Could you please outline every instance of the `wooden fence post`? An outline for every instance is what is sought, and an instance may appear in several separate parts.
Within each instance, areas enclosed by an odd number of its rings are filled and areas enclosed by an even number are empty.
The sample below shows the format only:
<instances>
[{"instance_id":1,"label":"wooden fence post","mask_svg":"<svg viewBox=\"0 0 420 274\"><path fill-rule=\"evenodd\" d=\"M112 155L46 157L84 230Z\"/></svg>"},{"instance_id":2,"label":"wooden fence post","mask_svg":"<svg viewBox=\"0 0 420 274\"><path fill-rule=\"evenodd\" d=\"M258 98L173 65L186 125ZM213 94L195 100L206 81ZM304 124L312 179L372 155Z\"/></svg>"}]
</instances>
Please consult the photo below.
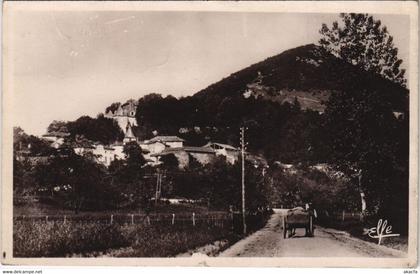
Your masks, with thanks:
<instances>
[{"instance_id":1,"label":"wooden fence post","mask_svg":"<svg viewBox=\"0 0 420 274\"><path fill-rule=\"evenodd\" d=\"M46 222L48 222L48 215L46 215Z\"/></svg>"},{"instance_id":2,"label":"wooden fence post","mask_svg":"<svg viewBox=\"0 0 420 274\"><path fill-rule=\"evenodd\" d=\"M345 217L345 212L343 209L342 214L342 220L344 223Z\"/></svg>"},{"instance_id":3,"label":"wooden fence post","mask_svg":"<svg viewBox=\"0 0 420 274\"><path fill-rule=\"evenodd\" d=\"M282 228L284 231L285 227L285 218L287 217L283 216L282 219Z\"/></svg>"},{"instance_id":4,"label":"wooden fence post","mask_svg":"<svg viewBox=\"0 0 420 274\"><path fill-rule=\"evenodd\" d=\"M63 222L65 225L66 221L66 215L64 215L64 219Z\"/></svg>"},{"instance_id":5,"label":"wooden fence post","mask_svg":"<svg viewBox=\"0 0 420 274\"><path fill-rule=\"evenodd\" d=\"M175 214L172 214L172 225L174 225L175 219Z\"/></svg>"},{"instance_id":6,"label":"wooden fence post","mask_svg":"<svg viewBox=\"0 0 420 274\"><path fill-rule=\"evenodd\" d=\"M131 214L131 224L134 225L134 214Z\"/></svg>"},{"instance_id":7,"label":"wooden fence post","mask_svg":"<svg viewBox=\"0 0 420 274\"><path fill-rule=\"evenodd\" d=\"M194 227L196 223L195 220L195 214L193 211L192 215L192 219L193 225Z\"/></svg>"},{"instance_id":8,"label":"wooden fence post","mask_svg":"<svg viewBox=\"0 0 420 274\"><path fill-rule=\"evenodd\" d=\"M113 222L113 214L111 214L110 223L112 226Z\"/></svg>"},{"instance_id":9,"label":"wooden fence post","mask_svg":"<svg viewBox=\"0 0 420 274\"><path fill-rule=\"evenodd\" d=\"M151 224L150 219L149 215L148 217L147 215L147 222L149 226Z\"/></svg>"}]
</instances>

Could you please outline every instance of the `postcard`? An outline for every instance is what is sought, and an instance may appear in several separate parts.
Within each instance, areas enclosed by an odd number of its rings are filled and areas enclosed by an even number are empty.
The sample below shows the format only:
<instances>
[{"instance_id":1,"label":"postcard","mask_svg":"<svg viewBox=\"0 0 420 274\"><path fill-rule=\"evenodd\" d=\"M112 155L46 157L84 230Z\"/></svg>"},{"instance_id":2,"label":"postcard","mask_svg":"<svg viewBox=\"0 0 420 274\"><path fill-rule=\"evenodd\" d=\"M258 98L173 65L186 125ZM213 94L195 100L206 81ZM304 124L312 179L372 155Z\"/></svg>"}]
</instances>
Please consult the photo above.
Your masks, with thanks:
<instances>
[{"instance_id":1,"label":"postcard","mask_svg":"<svg viewBox=\"0 0 420 274\"><path fill-rule=\"evenodd\" d=\"M3 6L2 199L1 251L3 264L29 265L211 266L304 267L415 267L417 263L418 239L418 1L350 1L164 2L4 1Z\"/></svg>"}]
</instances>

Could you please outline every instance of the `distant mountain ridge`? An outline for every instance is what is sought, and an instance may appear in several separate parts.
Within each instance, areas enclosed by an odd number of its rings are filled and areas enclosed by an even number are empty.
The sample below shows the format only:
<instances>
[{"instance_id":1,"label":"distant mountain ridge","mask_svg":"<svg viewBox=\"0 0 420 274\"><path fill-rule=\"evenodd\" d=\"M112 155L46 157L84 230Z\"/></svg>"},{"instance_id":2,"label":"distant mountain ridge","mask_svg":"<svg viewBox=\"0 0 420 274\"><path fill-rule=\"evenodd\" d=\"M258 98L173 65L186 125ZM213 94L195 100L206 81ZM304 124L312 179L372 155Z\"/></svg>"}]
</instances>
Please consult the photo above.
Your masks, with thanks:
<instances>
[{"instance_id":1,"label":"distant mountain ridge","mask_svg":"<svg viewBox=\"0 0 420 274\"><path fill-rule=\"evenodd\" d=\"M132 129L139 140L150 139L154 134L167 135L175 135L185 139L187 144L200 147L210 141L228 144L237 147L239 142L238 129L244 125L248 128L247 133L249 151L272 160L296 163L303 161L323 162L327 157L328 137L324 125L324 114L332 94L335 98L354 92L359 100L366 94L378 94L377 99L387 105L386 110L394 112L394 116L408 117L408 90L378 75L370 73L346 62L326 52L318 46L312 44L288 50L238 71L191 96L178 98L153 93L143 96L138 102L135 117L138 126ZM112 106L118 108L118 102Z\"/></svg>"},{"instance_id":2,"label":"distant mountain ridge","mask_svg":"<svg viewBox=\"0 0 420 274\"><path fill-rule=\"evenodd\" d=\"M355 79L365 80L369 77L368 82L377 87L381 87L388 96L392 96L395 103L395 109L401 111L407 108L408 100L408 90L378 75L374 75L350 64L326 52L321 47L311 44L288 50L236 72L196 93L193 97L200 100L208 96L228 97L243 96L248 97L252 96L280 102L293 102L296 98L299 102L302 109L310 109L322 112L325 108L325 103L332 92L346 89L355 84Z\"/></svg>"}]
</instances>

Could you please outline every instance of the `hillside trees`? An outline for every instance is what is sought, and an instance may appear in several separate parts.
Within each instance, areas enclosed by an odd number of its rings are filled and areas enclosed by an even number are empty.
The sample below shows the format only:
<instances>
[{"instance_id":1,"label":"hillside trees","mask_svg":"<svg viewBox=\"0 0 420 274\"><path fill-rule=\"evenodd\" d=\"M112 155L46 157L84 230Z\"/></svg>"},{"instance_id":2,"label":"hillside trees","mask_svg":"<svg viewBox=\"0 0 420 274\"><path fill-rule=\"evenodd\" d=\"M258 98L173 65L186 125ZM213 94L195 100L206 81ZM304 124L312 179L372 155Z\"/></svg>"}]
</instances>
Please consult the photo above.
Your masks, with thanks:
<instances>
[{"instance_id":1,"label":"hillside trees","mask_svg":"<svg viewBox=\"0 0 420 274\"><path fill-rule=\"evenodd\" d=\"M114 160L109 167L109 173L111 180L111 185L122 194L122 201L124 205L138 206L141 208L147 208L153 191L153 185L151 181L145 178L145 174L144 165L146 162L142 154L142 151L139 145L135 141L124 144L123 152L128 156L123 160Z\"/></svg>"},{"instance_id":2,"label":"hillside trees","mask_svg":"<svg viewBox=\"0 0 420 274\"><path fill-rule=\"evenodd\" d=\"M47 132L50 133L55 132L68 133L67 122L59 120L53 120L55 121L51 122L47 129Z\"/></svg>"},{"instance_id":3,"label":"hillside trees","mask_svg":"<svg viewBox=\"0 0 420 274\"><path fill-rule=\"evenodd\" d=\"M340 26L336 21L330 30L324 23L320 32L323 36L319 42L326 50L352 64L362 68L368 72L355 78L338 92L333 93L328 102L323 123L331 146L329 162L350 177L353 183L353 188L358 190L360 194L360 209L364 215L387 219L392 222L402 231L407 230L408 214L407 200L408 195L408 91L401 87L405 85L404 70L400 68L402 60L397 57L398 50L394 46L392 38L385 27L381 27L381 22L366 14L340 14L345 26ZM377 81L375 74L378 74L396 84L387 84L387 81ZM402 113L402 118L397 118L395 113Z\"/></svg>"},{"instance_id":4,"label":"hillside trees","mask_svg":"<svg viewBox=\"0 0 420 274\"><path fill-rule=\"evenodd\" d=\"M188 112L180 100L172 96L163 97L159 94L152 93L143 97L139 100L136 114L136 118L141 131L146 132L149 134L147 138L151 137L151 132L157 130L160 134L173 135L178 133L179 128L190 121L191 113Z\"/></svg>"},{"instance_id":5,"label":"hillside trees","mask_svg":"<svg viewBox=\"0 0 420 274\"><path fill-rule=\"evenodd\" d=\"M34 168L34 179L42 190L46 191L46 195L49 195L52 200L66 207L71 208L77 213L82 209L101 209L107 207L106 198L109 193L106 193L106 186L102 180L106 172L105 168L89 158L77 155L71 151L60 152L53 157L49 158L47 162L38 164Z\"/></svg>"},{"instance_id":6,"label":"hillside trees","mask_svg":"<svg viewBox=\"0 0 420 274\"><path fill-rule=\"evenodd\" d=\"M82 135L86 138L92 141L98 141L104 144L110 144L118 140L121 141L124 135L117 123L117 122L112 119L106 118L102 115L98 115L98 118L92 118L87 116L83 116L73 122L69 122L67 126L70 134L73 138L77 135Z\"/></svg>"},{"instance_id":7,"label":"hillside trees","mask_svg":"<svg viewBox=\"0 0 420 274\"><path fill-rule=\"evenodd\" d=\"M33 178L33 172L32 165L27 161L20 161L15 158L13 160L13 199L17 198L20 196L30 195L36 193L37 189L37 185Z\"/></svg>"},{"instance_id":8,"label":"hillside trees","mask_svg":"<svg viewBox=\"0 0 420 274\"><path fill-rule=\"evenodd\" d=\"M406 79L404 78L405 70L400 68L402 60L398 58L398 49L394 45L392 37L385 26L381 27L381 21L375 19L367 14L345 13L341 13L340 17L342 21L340 25L336 20L330 29L325 23L320 30L322 37L319 42L321 46L334 55L343 59L352 64L360 67L367 71L373 72L381 75L385 78L402 85L406 85Z\"/></svg>"},{"instance_id":9,"label":"hillside trees","mask_svg":"<svg viewBox=\"0 0 420 274\"><path fill-rule=\"evenodd\" d=\"M108 111L114 112L120 107L121 103L119 102L115 102L113 103L109 106L106 108L105 113L110 112Z\"/></svg>"},{"instance_id":10,"label":"hillside trees","mask_svg":"<svg viewBox=\"0 0 420 274\"><path fill-rule=\"evenodd\" d=\"M14 127L13 132L13 150L15 155L18 152L24 150L28 152L28 156L47 156L51 154L54 150L47 141L39 138L33 135L29 135L24 132L20 127Z\"/></svg>"},{"instance_id":11,"label":"hillside trees","mask_svg":"<svg viewBox=\"0 0 420 274\"><path fill-rule=\"evenodd\" d=\"M282 206L289 208L303 205L306 203L312 203L314 208L321 214L327 212L332 213L338 210L354 211L358 208L358 204L356 204L358 192L346 178L341 178L328 176L325 172L320 171L310 167L301 167L294 172L290 172L278 165L273 165L264 178L266 187L267 198L271 206L276 207Z\"/></svg>"},{"instance_id":12,"label":"hillside trees","mask_svg":"<svg viewBox=\"0 0 420 274\"><path fill-rule=\"evenodd\" d=\"M364 80L355 81L355 85L347 90L336 94L330 98L326 112L325 126L328 134L331 147L330 162L346 174L353 178L354 187L360 191L362 213L393 219L399 223L403 223L402 217L406 216L408 208L406 206L408 183L408 130L406 118L398 119L393 114L392 102L388 101L383 95L383 90L367 84ZM395 208L400 208L401 212L395 215Z\"/></svg>"},{"instance_id":13,"label":"hillside trees","mask_svg":"<svg viewBox=\"0 0 420 274\"><path fill-rule=\"evenodd\" d=\"M171 180L173 180L173 193L174 195L197 200L206 201L208 208L219 210L228 210L231 205L236 210L240 210L241 206L241 168L240 161L233 165L226 162L225 157L220 156L215 161L203 166L194 160L190 160L190 165L183 171L174 172ZM255 168L253 162L246 160L246 200L247 201L246 208L249 211L256 211L258 208L267 206L267 202L265 189L265 182L263 179L261 168Z\"/></svg>"},{"instance_id":14,"label":"hillside trees","mask_svg":"<svg viewBox=\"0 0 420 274\"><path fill-rule=\"evenodd\" d=\"M92 118L88 116L83 116L74 121L65 122L63 121L53 121L48 127L47 132L61 132L70 133L70 138L74 139L78 136L82 136L87 139L92 141L96 141L100 142L104 144L110 144L116 141L122 141L124 135L118 124L115 120L106 118L101 114L96 117L97 118Z\"/></svg>"}]
</instances>

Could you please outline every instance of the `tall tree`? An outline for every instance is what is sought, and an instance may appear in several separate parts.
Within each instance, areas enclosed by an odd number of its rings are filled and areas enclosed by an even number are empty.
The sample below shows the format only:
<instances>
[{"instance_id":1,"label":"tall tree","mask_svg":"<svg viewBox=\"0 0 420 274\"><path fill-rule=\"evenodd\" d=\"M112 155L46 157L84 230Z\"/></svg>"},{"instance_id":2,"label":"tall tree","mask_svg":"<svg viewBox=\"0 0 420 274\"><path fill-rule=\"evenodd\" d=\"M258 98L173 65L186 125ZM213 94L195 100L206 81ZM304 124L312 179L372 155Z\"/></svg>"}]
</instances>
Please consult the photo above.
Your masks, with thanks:
<instances>
[{"instance_id":1,"label":"tall tree","mask_svg":"<svg viewBox=\"0 0 420 274\"><path fill-rule=\"evenodd\" d=\"M47 132L51 133L52 132L57 132L68 133L67 122L63 121L55 120L48 126L47 131Z\"/></svg>"},{"instance_id":2,"label":"tall tree","mask_svg":"<svg viewBox=\"0 0 420 274\"><path fill-rule=\"evenodd\" d=\"M355 81L355 85L347 90L333 94L329 100L325 114L325 128L331 148L330 162L353 179L354 187L360 191L361 208L364 212L385 217L389 220L399 216L395 215L390 211L391 207L406 209L402 203L407 199L408 180L406 176L408 169L407 163L408 153L404 146L408 143L408 130L404 126L405 121L395 117L392 102L383 95L383 90L373 85L369 85L364 81Z\"/></svg>"},{"instance_id":3,"label":"tall tree","mask_svg":"<svg viewBox=\"0 0 420 274\"><path fill-rule=\"evenodd\" d=\"M104 167L88 158L76 154L70 150L64 150L59 152L54 156L49 158L47 162L39 164L35 166L33 176L35 181L44 189L51 193L51 198L73 209L77 213L82 209L101 209L105 206L106 202L104 198L106 187L103 183L105 172Z\"/></svg>"},{"instance_id":4,"label":"tall tree","mask_svg":"<svg viewBox=\"0 0 420 274\"><path fill-rule=\"evenodd\" d=\"M380 74L387 79L405 86L407 80L404 78L405 70L400 68L402 60L398 58L398 48L394 47L393 38L388 32L386 26L381 27L381 21L375 19L367 14L343 13L339 15L343 23L334 22L330 29L325 23L320 30L322 37L319 42L321 46L334 55L343 59L350 63L361 67L366 70Z\"/></svg>"},{"instance_id":5,"label":"tall tree","mask_svg":"<svg viewBox=\"0 0 420 274\"><path fill-rule=\"evenodd\" d=\"M83 116L74 121L67 123L67 127L72 138L74 138L78 135L83 136L88 139L92 141L98 141L104 144L110 144L116 141L120 141L123 139L124 135L120 128L115 120L106 118L101 114L96 118L92 118L88 116Z\"/></svg>"},{"instance_id":6,"label":"tall tree","mask_svg":"<svg viewBox=\"0 0 420 274\"><path fill-rule=\"evenodd\" d=\"M136 168L141 168L146 162L142 154L142 152L141 148L138 144L137 142L133 141L124 145L123 151L127 156L127 164L128 166L132 166Z\"/></svg>"},{"instance_id":7,"label":"tall tree","mask_svg":"<svg viewBox=\"0 0 420 274\"><path fill-rule=\"evenodd\" d=\"M142 154L142 151L139 145L133 141L124 145L123 151L127 157L123 160L114 160L109 167L108 171L109 171L111 179L113 185L118 187L125 199L124 204L127 205L137 205L143 208L147 205L152 195L152 186L150 180L145 179L145 169L144 165L146 162Z\"/></svg>"},{"instance_id":8,"label":"tall tree","mask_svg":"<svg viewBox=\"0 0 420 274\"><path fill-rule=\"evenodd\" d=\"M33 135L29 135L24 132L20 127L15 127L14 130L13 141L13 145L15 156L18 151L27 150L27 156L48 156L52 154L54 150L46 140L37 137Z\"/></svg>"}]
</instances>

